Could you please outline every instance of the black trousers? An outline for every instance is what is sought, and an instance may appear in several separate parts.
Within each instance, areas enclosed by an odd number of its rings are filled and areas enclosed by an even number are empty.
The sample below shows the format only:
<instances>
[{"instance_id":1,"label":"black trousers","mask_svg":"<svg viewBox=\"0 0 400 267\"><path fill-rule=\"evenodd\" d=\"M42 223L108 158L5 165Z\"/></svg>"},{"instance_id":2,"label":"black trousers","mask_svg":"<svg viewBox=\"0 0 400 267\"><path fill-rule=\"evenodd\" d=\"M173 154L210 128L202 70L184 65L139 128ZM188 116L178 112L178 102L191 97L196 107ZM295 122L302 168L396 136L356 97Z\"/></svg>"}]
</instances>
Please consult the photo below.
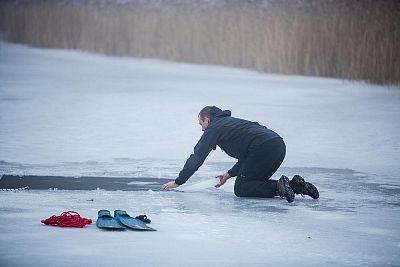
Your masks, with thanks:
<instances>
[{"instance_id":1,"label":"black trousers","mask_svg":"<svg viewBox=\"0 0 400 267\"><path fill-rule=\"evenodd\" d=\"M270 198L276 196L277 180L270 180L270 178L280 166L284 159L286 152L286 146L282 138L277 138L268 141L262 144L248 154L246 158L242 160L239 172L237 176L234 188L235 195L239 197L257 197Z\"/></svg>"}]
</instances>

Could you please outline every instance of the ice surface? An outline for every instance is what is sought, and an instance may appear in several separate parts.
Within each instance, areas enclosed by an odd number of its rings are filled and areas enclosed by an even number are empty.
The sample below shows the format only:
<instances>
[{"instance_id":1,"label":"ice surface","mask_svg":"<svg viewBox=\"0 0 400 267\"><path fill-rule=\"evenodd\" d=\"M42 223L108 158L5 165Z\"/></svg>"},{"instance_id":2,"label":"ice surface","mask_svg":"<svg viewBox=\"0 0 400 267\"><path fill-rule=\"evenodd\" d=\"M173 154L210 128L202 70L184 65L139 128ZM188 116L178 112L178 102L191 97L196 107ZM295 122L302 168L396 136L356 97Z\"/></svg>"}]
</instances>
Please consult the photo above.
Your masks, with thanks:
<instances>
[{"instance_id":1,"label":"ice surface","mask_svg":"<svg viewBox=\"0 0 400 267\"><path fill-rule=\"evenodd\" d=\"M282 199L247 199L234 197L232 193L208 186L205 190L181 192L145 191L128 192L95 190L91 191L50 191L39 190L15 192L0 192L0 266L99 266L131 264L135 266L343 266L399 266L400 242L399 232L400 188L381 187L379 183L370 183L350 170L326 169L298 169L284 168L287 173L303 173L311 180L316 180L321 193L319 201L298 196L291 205ZM66 229L40 225L40 220L67 210L78 210L82 216L95 220L98 209L123 209L132 215L147 214L152 221L151 226L159 230L153 233L128 231L122 232L104 232L91 225L83 229Z\"/></svg>"},{"instance_id":2,"label":"ice surface","mask_svg":"<svg viewBox=\"0 0 400 267\"><path fill-rule=\"evenodd\" d=\"M85 168L100 169L105 172L115 170L115 166L123 172L123 167L131 164L135 159L140 160L138 164L133 163L136 172L152 170L154 175L164 175L164 160L172 160L175 165L171 173L177 173L202 133L197 121L197 115L202 106L214 104L231 110L233 115L257 121L275 130L284 137L288 148L284 166L344 168L379 174L400 174L400 143L397 136L400 131L400 90L330 79L261 74L256 72L213 66L202 66L141 59L115 58L69 51L37 49L1 43L0 48L0 160L10 163L29 164L16 167L29 173L32 165L54 164L58 174L74 169ZM207 162L224 161L235 162L218 149L211 154ZM46 166L43 172L54 167ZM60 163L69 165L63 169ZM0 170L4 172L4 163Z\"/></svg>"},{"instance_id":3,"label":"ice surface","mask_svg":"<svg viewBox=\"0 0 400 267\"><path fill-rule=\"evenodd\" d=\"M108 265L171 266L400 266L400 164L399 120L400 110L400 90L331 79L274 75L214 66L200 66L152 60L108 57L78 52L27 48L23 46L0 43L0 174L175 178L202 132L197 122L197 113L205 105L215 105L232 110L233 115L256 121L275 130L283 136L288 146L287 156L277 175L284 173L289 176L299 173L319 187L321 196L318 201L298 196L292 205L281 199L240 199L233 195L233 179L219 189L213 188L214 176L225 172L235 162L220 151L214 151L193 178L176 193L151 190L130 192L97 190L89 191L38 190L15 192L0 192L0 266L104 266ZM132 215L147 214L158 231L153 233L123 232L104 232L91 225L83 229L65 229L41 225L40 220L67 210L75 210L85 217L96 219L97 210L104 209L125 209Z\"/></svg>"}]
</instances>

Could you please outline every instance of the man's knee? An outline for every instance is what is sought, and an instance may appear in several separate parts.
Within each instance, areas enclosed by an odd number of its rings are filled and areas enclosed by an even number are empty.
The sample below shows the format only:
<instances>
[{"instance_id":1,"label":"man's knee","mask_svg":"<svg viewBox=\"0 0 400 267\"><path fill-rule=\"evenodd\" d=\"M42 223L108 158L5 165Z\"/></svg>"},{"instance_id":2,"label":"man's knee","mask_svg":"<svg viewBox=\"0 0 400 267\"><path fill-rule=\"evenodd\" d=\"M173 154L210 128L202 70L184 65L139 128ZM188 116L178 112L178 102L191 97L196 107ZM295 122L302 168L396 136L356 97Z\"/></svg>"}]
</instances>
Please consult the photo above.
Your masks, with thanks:
<instances>
[{"instance_id":1,"label":"man's knee","mask_svg":"<svg viewBox=\"0 0 400 267\"><path fill-rule=\"evenodd\" d=\"M234 194L238 197L243 197L243 196L240 192L240 191L235 188L234 190Z\"/></svg>"},{"instance_id":2,"label":"man's knee","mask_svg":"<svg viewBox=\"0 0 400 267\"><path fill-rule=\"evenodd\" d=\"M234 194L238 197L245 197L245 196L242 191L244 190L241 190L241 184L240 182L236 182L234 188Z\"/></svg>"}]
</instances>

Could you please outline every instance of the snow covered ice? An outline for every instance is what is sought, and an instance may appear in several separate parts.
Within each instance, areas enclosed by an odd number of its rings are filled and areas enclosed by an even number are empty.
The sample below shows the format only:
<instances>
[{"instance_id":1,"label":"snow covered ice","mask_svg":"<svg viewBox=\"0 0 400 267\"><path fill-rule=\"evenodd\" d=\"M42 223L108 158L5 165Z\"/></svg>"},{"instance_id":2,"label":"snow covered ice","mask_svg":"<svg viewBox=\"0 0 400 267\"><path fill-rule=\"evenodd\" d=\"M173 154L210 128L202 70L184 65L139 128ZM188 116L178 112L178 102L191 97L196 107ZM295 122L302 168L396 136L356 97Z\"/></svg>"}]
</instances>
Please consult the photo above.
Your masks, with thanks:
<instances>
[{"instance_id":1,"label":"snow covered ice","mask_svg":"<svg viewBox=\"0 0 400 267\"><path fill-rule=\"evenodd\" d=\"M235 161L220 151L213 151L199 171L183 186L176 191L163 192L155 190L129 191L88 191L36 190L16 192L0 192L0 266L105 266L109 265L172 266L400 266L400 164L400 144L398 137L400 130L400 93L397 89L331 79L261 74L256 72L215 66L202 66L144 59L116 58L71 51L38 49L0 43L0 174L129 177L150 177L174 179L202 133L197 121L197 113L204 105L216 105L232 111L233 115L256 121L275 130L284 137L288 148L286 159L275 176L300 174L320 189L320 200L298 197L292 205L281 199L244 199L233 196L233 179L220 189L213 188L213 177L226 171ZM68 210L74 210L95 222L98 209L123 209L132 215L147 214L158 232L102 232L93 224L81 229L56 228L42 225L41 220Z\"/></svg>"}]
</instances>

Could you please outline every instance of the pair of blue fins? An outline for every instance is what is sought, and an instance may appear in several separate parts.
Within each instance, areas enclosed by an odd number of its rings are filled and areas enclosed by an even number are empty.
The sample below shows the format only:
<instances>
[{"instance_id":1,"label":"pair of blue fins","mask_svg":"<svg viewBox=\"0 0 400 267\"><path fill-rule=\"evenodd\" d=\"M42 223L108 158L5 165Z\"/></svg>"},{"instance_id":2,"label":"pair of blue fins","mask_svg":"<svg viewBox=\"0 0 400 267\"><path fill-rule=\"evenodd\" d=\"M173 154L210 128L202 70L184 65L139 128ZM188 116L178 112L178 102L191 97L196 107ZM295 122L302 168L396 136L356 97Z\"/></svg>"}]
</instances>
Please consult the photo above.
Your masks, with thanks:
<instances>
[{"instance_id":1,"label":"pair of blue fins","mask_svg":"<svg viewBox=\"0 0 400 267\"><path fill-rule=\"evenodd\" d=\"M130 216L126 211L120 210L114 210L114 218L111 214L109 210L98 210L98 218L96 224L97 228L108 230L121 230L128 229L144 231L156 231L154 228L150 227L145 223L141 220Z\"/></svg>"}]
</instances>

